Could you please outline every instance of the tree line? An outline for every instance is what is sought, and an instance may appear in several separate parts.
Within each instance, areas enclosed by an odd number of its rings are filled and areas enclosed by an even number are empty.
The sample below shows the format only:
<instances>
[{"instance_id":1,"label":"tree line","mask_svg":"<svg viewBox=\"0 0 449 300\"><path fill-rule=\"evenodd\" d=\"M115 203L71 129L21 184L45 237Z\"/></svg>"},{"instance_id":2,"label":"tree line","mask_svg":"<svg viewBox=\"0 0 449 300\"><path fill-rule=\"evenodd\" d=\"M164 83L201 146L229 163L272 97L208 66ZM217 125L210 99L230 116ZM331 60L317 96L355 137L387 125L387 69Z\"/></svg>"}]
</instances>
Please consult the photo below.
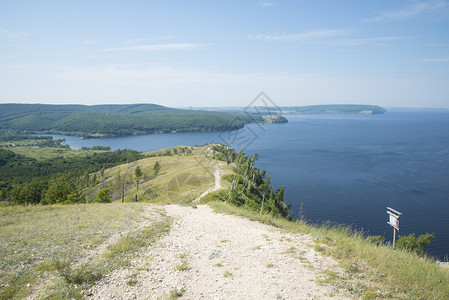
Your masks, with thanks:
<instances>
[{"instance_id":1,"label":"tree line","mask_svg":"<svg viewBox=\"0 0 449 300\"><path fill-rule=\"evenodd\" d=\"M136 151L127 149L88 154L84 156L62 157L58 157L50 159L40 160L17 154L7 149L0 149L0 200L21 204L31 204L76 203L85 201L81 192L84 182L82 178L91 173L122 164L138 160L147 157Z\"/></svg>"},{"instance_id":2,"label":"tree line","mask_svg":"<svg viewBox=\"0 0 449 300\"><path fill-rule=\"evenodd\" d=\"M234 149L223 145L214 145L213 150L215 159L227 162L228 165L234 165L235 175L229 178L231 185L226 194L222 194L221 200L227 203L238 206L245 206L253 210L276 215L286 218L291 218L290 213L290 206L284 202L285 187L281 186L276 190L270 186L271 178L267 176L266 170L261 171L254 166L258 158L257 153L252 157L248 157L241 151L236 153Z\"/></svg>"}]
</instances>

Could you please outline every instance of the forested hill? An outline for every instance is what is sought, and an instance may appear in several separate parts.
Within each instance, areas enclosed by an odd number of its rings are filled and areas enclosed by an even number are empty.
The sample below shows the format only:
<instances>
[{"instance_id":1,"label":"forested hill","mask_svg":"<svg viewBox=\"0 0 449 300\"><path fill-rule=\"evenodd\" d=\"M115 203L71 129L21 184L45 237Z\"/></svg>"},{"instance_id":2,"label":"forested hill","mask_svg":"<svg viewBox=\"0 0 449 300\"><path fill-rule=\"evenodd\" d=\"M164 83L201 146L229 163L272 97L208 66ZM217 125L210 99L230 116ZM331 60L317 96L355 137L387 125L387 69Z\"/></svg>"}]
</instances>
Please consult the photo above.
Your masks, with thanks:
<instances>
[{"instance_id":1,"label":"forested hill","mask_svg":"<svg viewBox=\"0 0 449 300\"><path fill-rule=\"evenodd\" d=\"M284 114L382 114L386 112L385 108L375 105L368 105L346 104L336 104L332 105L319 105L303 106L283 107L281 108Z\"/></svg>"},{"instance_id":2,"label":"forested hill","mask_svg":"<svg viewBox=\"0 0 449 300\"><path fill-rule=\"evenodd\" d=\"M81 105L55 105L33 104L0 104L0 130L11 130L22 133L57 133L87 137L94 136L121 136L135 134L144 134L166 132L213 131L232 130L242 128L245 123L256 121L253 117L233 113L175 109L153 104L109 105L95 105L91 106Z\"/></svg>"}]
</instances>

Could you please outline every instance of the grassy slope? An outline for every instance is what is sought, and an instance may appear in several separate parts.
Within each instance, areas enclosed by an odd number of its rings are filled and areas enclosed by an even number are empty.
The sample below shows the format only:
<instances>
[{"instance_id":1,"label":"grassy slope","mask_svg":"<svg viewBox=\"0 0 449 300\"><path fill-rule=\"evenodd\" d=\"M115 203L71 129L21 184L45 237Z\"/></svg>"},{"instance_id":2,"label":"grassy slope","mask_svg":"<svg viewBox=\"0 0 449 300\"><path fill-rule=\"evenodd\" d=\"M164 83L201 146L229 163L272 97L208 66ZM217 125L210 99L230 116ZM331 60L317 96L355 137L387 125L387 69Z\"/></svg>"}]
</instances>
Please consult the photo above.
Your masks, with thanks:
<instances>
[{"instance_id":1,"label":"grassy slope","mask_svg":"<svg viewBox=\"0 0 449 300\"><path fill-rule=\"evenodd\" d=\"M121 197L121 193L119 181L126 177L124 202L134 202L137 194L138 201L145 201L166 204L189 203L196 198L207 189L214 186L214 165L220 162L212 160L212 156L207 147L176 147L147 153L149 155L157 155L134 162L109 169L104 172L104 186L103 182L101 172L97 172L96 176L99 180L98 184L94 187L90 189L90 199L92 200L98 191L105 186L110 188L113 194L113 199L116 200ZM138 165L147 177L147 179L140 179L138 189L135 174L135 170ZM161 167L160 173L157 177L153 178L153 167L157 161ZM178 149L179 155L165 156L157 156L160 154L164 154L168 151L174 153L174 149ZM193 152L190 153L183 153L179 150L183 148ZM228 169L224 165L222 169Z\"/></svg>"},{"instance_id":2,"label":"grassy slope","mask_svg":"<svg viewBox=\"0 0 449 300\"><path fill-rule=\"evenodd\" d=\"M55 258L69 255L71 260L82 258L86 250L102 243L107 237L132 227L142 216L143 203L115 203L99 205L47 206L19 207L0 207L0 237L2 252L1 256L0 290L4 293L16 289L17 295L25 295L29 289L25 288L27 284L31 284L31 289L36 284L38 276L47 277L50 273L59 278L59 283L67 282L64 276L59 276L54 266ZM404 252L394 251L388 246L376 246L367 241L362 235L340 227L315 226L300 222L292 222L251 211L243 207L233 207L216 200L227 192L222 190L209 195L203 200L219 212L235 214L272 225L289 231L310 233L316 237L315 249L335 258L340 262L340 269L327 271L327 279L322 283L332 285L339 289L348 291L355 297L369 299L382 298L405 299L449 299L449 269L438 266L434 261ZM206 189L214 185L213 168L215 163L206 147L187 147L193 152L171 156L156 156L113 168L105 171L105 184L113 188L119 172L121 177L132 177L138 164L146 174L151 174L154 163L159 162L162 168L159 176L141 183L138 191L135 180L127 185L125 201L132 202L137 193L139 200L158 203L189 203ZM123 239L109 250L110 255L118 255L122 252L112 249L121 249L133 241L138 232L127 239ZM108 272L94 263L86 269L94 272ZM104 183L99 180L98 184L91 188L92 198ZM160 150L149 154L155 155L164 154L168 150ZM222 185L227 188L230 184L227 180L222 180ZM147 239L154 234L159 234L160 230L154 232L150 230ZM57 293L66 287L61 284L56 289ZM223 164L222 168L227 172L233 171ZM157 225L156 227L166 230L167 226ZM116 256L116 261L125 260L120 256ZM155 193L143 193L150 188ZM10 285L5 289L5 283Z\"/></svg>"},{"instance_id":3,"label":"grassy slope","mask_svg":"<svg viewBox=\"0 0 449 300\"><path fill-rule=\"evenodd\" d=\"M402 251L394 251L390 245L377 246L368 241L363 235L341 226L317 226L298 221L293 222L267 215L261 215L257 212L253 212L241 207L235 207L227 205L218 200L220 192L218 191L210 195L202 203L207 203L218 212L242 216L247 218L274 226L295 233L309 233L315 237L315 250L334 257L339 263L341 269L326 272L326 279L322 284L329 284L338 289L342 289L354 297L365 299L449 299L449 268L438 265L434 260Z\"/></svg>"}]
</instances>

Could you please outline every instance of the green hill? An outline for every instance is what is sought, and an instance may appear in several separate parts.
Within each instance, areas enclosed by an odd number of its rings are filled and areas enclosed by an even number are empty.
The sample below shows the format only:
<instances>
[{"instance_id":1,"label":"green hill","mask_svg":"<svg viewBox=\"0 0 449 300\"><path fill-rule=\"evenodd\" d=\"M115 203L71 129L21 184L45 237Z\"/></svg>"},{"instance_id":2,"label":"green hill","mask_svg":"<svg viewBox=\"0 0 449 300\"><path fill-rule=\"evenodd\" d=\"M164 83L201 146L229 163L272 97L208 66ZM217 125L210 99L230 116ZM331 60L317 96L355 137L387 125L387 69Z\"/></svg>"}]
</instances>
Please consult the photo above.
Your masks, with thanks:
<instances>
[{"instance_id":1,"label":"green hill","mask_svg":"<svg viewBox=\"0 0 449 300\"><path fill-rule=\"evenodd\" d=\"M335 105L321 105L303 106L281 107L284 113L289 114L382 114L386 112L385 108L375 105L365 105L343 104L339 104Z\"/></svg>"},{"instance_id":2,"label":"green hill","mask_svg":"<svg viewBox=\"0 0 449 300\"><path fill-rule=\"evenodd\" d=\"M78 105L54 105L32 104L0 104L0 130L11 130L22 133L45 133L52 134L57 133L87 137L92 136L122 136L134 134L141 134L196 131L212 131L233 130L241 128L248 122L258 121L246 115L222 112L213 112L175 109L153 104L111 105L96 105L92 106Z\"/></svg>"}]
</instances>

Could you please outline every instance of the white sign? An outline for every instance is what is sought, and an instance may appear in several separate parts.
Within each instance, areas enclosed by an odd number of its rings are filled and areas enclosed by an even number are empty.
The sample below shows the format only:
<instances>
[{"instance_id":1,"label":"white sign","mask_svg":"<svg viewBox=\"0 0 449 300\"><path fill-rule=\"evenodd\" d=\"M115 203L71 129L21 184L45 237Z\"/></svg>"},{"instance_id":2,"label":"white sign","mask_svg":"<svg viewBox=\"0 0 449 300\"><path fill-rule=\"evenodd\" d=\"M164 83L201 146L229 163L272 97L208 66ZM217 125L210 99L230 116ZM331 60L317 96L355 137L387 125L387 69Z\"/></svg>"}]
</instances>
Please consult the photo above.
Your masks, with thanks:
<instances>
[{"instance_id":1,"label":"white sign","mask_svg":"<svg viewBox=\"0 0 449 300\"><path fill-rule=\"evenodd\" d=\"M389 224L398 230L399 230L399 221L395 216L391 215L389 215Z\"/></svg>"}]
</instances>

